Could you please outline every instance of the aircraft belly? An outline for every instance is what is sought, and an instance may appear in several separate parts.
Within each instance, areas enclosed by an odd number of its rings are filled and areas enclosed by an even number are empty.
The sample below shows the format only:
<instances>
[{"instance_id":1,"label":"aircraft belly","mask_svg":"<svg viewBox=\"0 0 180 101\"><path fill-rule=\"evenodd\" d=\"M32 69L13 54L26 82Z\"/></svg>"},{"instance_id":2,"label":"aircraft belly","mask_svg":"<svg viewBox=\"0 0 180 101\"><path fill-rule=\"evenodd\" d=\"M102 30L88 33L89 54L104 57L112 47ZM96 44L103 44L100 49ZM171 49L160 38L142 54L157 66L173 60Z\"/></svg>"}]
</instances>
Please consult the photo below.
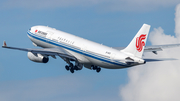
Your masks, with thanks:
<instances>
[{"instance_id":1,"label":"aircraft belly","mask_svg":"<svg viewBox=\"0 0 180 101\"><path fill-rule=\"evenodd\" d=\"M85 65L90 65L88 66L92 65L99 66L103 68L110 69L117 69L126 68L124 66L120 66L116 65L101 61L101 60L96 59L83 55L69 50L65 49L67 51L77 58L79 62Z\"/></svg>"},{"instance_id":2,"label":"aircraft belly","mask_svg":"<svg viewBox=\"0 0 180 101\"><path fill-rule=\"evenodd\" d=\"M127 66L126 65L122 66L123 65L116 65L112 63L114 62L108 63L110 62L105 62L105 61L93 58L92 57L77 53L69 50L65 49L67 51L77 58L79 61L79 62L84 64L85 65L92 65L99 66L103 68L110 69L116 69L127 68Z\"/></svg>"}]
</instances>

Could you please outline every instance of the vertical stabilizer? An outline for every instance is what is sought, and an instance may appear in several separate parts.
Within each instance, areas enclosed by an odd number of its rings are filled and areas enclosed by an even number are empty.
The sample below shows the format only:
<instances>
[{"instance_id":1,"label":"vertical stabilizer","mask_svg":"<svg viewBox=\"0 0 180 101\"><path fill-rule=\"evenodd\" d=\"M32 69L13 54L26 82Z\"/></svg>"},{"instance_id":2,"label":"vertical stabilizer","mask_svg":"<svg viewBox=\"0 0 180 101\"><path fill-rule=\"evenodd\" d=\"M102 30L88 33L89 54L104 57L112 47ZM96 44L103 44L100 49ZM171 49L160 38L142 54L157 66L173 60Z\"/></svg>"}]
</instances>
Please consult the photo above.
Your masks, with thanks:
<instances>
[{"instance_id":1,"label":"vertical stabilizer","mask_svg":"<svg viewBox=\"0 0 180 101\"><path fill-rule=\"evenodd\" d=\"M134 55L135 57L142 58L142 55L144 51L144 49L148 35L150 29L150 25L144 24L143 25L141 28L130 43L126 48L121 51L124 52L128 54Z\"/></svg>"}]
</instances>

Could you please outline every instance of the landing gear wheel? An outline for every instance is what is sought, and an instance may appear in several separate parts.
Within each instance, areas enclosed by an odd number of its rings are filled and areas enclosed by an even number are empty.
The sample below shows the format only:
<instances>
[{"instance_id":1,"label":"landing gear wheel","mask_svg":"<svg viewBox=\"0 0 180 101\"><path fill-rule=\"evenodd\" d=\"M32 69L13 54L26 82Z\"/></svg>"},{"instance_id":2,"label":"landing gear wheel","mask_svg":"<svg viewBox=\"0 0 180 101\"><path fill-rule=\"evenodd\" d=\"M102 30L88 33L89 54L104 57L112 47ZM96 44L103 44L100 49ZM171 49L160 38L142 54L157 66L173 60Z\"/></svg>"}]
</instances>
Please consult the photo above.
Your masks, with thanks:
<instances>
[{"instance_id":1,"label":"landing gear wheel","mask_svg":"<svg viewBox=\"0 0 180 101\"><path fill-rule=\"evenodd\" d=\"M69 66L66 65L65 67L68 72L69 70Z\"/></svg>"},{"instance_id":2,"label":"landing gear wheel","mask_svg":"<svg viewBox=\"0 0 180 101\"><path fill-rule=\"evenodd\" d=\"M93 66L93 70L97 70L97 66Z\"/></svg>"},{"instance_id":3,"label":"landing gear wheel","mask_svg":"<svg viewBox=\"0 0 180 101\"><path fill-rule=\"evenodd\" d=\"M71 62L69 65L70 69L70 72L73 73L74 73L74 66Z\"/></svg>"},{"instance_id":4,"label":"landing gear wheel","mask_svg":"<svg viewBox=\"0 0 180 101\"><path fill-rule=\"evenodd\" d=\"M74 69L72 67L70 70L71 73L74 73Z\"/></svg>"},{"instance_id":5,"label":"landing gear wheel","mask_svg":"<svg viewBox=\"0 0 180 101\"><path fill-rule=\"evenodd\" d=\"M69 67L73 68L73 64L71 63L70 62Z\"/></svg>"},{"instance_id":6,"label":"landing gear wheel","mask_svg":"<svg viewBox=\"0 0 180 101\"><path fill-rule=\"evenodd\" d=\"M74 70L79 70L77 66L74 66Z\"/></svg>"},{"instance_id":7,"label":"landing gear wheel","mask_svg":"<svg viewBox=\"0 0 180 101\"><path fill-rule=\"evenodd\" d=\"M96 70L98 74L101 70L101 68L98 68Z\"/></svg>"}]
</instances>

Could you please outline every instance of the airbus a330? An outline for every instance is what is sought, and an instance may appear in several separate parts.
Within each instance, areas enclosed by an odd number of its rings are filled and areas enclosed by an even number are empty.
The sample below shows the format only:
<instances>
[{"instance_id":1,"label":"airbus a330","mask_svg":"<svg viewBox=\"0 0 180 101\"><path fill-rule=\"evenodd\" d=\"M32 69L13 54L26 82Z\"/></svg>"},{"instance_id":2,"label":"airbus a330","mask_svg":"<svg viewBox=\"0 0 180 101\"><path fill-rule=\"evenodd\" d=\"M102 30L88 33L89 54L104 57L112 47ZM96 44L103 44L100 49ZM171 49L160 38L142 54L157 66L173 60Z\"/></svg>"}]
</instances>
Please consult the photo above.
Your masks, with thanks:
<instances>
[{"instance_id":1,"label":"airbus a330","mask_svg":"<svg viewBox=\"0 0 180 101\"><path fill-rule=\"evenodd\" d=\"M47 63L49 59L49 55L50 56L56 59L56 56L58 56L64 60L64 61L68 64L64 67L73 74L75 70L80 70L84 67L99 72L101 71L101 68L112 69L118 69L130 67L138 65L146 64L146 60L142 58L143 52L152 52L156 54L157 54L157 51L162 51L163 48L175 47L180 46L180 44L162 45L145 47L148 34L150 29L150 25L144 24L143 25L133 39L128 46L122 49L109 47L101 44L90 41L65 32L60 31L46 26L34 26L30 28L27 32L28 37L32 41L33 45L37 46L42 47L41 49L21 48L11 47L7 46L5 40L2 47L5 48L26 51L29 59L35 62L43 63Z\"/></svg>"}]
</instances>

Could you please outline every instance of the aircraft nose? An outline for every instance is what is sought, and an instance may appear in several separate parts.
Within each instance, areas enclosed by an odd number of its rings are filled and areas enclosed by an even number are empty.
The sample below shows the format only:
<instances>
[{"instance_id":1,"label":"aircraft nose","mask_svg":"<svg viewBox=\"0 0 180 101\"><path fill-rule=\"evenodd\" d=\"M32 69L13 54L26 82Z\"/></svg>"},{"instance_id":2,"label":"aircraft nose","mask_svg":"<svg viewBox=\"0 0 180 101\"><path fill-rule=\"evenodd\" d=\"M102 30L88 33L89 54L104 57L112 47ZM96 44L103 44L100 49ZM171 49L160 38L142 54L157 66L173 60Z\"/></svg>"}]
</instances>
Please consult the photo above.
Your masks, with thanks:
<instances>
[{"instance_id":1,"label":"aircraft nose","mask_svg":"<svg viewBox=\"0 0 180 101\"><path fill-rule=\"evenodd\" d=\"M28 30L31 32L35 32L37 29L37 27L35 26L32 27Z\"/></svg>"}]
</instances>

